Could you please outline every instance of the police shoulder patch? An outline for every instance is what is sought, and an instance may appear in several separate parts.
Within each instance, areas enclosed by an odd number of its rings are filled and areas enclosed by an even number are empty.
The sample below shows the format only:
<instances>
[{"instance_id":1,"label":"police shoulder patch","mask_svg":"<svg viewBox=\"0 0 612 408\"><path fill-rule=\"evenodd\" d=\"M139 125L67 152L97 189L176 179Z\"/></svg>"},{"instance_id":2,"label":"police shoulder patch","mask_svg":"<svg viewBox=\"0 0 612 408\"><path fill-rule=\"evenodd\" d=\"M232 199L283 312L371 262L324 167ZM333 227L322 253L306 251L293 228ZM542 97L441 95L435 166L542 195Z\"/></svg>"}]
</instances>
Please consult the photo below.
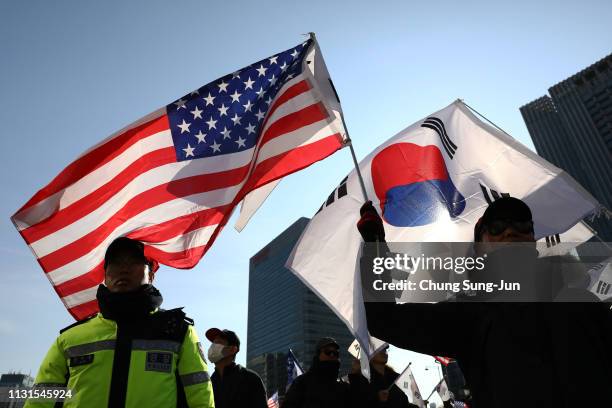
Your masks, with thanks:
<instances>
[{"instance_id":1,"label":"police shoulder patch","mask_svg":"<svg viewBox=\"0 0 612 408\"><path fill-rule=\"evenodd\" d=\"M197 346L199 354L202 359L205 363L207 362L204 351L203 347L201 343L202 342L197 342Z\"/></svg>"}]
</instances>

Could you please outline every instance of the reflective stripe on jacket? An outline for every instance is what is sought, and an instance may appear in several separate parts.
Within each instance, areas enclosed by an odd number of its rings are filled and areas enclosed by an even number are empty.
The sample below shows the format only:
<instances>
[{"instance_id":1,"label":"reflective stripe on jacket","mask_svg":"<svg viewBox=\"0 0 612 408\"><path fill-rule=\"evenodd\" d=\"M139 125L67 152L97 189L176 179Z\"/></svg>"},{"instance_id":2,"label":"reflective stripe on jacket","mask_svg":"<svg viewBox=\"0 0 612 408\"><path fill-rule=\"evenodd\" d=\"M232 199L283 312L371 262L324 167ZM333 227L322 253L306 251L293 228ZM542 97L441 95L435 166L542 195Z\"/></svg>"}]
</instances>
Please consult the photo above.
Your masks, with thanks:
<instances>
[{"instance_id":1,"label":"reflective stripe on jacket","mask_svg":"<svg viewBox=\"0 0 612 408\"><path fill-rule=\"evenodd\" d=\"M50 348L38 372L35 383L44 386L67 386L72 392L72 398L64 402L64 407L116 407L122 405L126 407L174 407L185 399L188 407L214 407L213 391L203 353L193 325L188 325L182 341L152 338L151 334L138 338L140 332L127 330L130 336L118 335L118 323L99 314L89 320L62 332ZM54 407L54 402L28 402L25 407Z\"/></svg>"}]
</instances>

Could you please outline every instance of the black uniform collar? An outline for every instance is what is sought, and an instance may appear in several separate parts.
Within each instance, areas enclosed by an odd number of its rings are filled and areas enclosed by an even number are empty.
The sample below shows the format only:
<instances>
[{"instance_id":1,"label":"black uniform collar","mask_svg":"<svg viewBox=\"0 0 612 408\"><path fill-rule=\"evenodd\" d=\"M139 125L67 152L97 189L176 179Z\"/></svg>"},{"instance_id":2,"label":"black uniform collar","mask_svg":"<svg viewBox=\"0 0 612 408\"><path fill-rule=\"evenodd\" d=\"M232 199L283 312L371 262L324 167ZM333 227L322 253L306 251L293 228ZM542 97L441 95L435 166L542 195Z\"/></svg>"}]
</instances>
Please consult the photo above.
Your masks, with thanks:
<instances>
[{"instance_id":1,"label":"black uniform collar","mask_svg":"<svg viewBox=\"0 0 612 408\"><path fill-rule=\"evenodd\" d=\"M114 293L109 291L107 287L103 285L99 285L97 293L97 298L101 314L104 318L117 321L121 321L141 319L149 315L162 304L163 298L160 292L153 286L149 284L143 285L135 291L123 293Z\"/></svg>"}]
</instances>

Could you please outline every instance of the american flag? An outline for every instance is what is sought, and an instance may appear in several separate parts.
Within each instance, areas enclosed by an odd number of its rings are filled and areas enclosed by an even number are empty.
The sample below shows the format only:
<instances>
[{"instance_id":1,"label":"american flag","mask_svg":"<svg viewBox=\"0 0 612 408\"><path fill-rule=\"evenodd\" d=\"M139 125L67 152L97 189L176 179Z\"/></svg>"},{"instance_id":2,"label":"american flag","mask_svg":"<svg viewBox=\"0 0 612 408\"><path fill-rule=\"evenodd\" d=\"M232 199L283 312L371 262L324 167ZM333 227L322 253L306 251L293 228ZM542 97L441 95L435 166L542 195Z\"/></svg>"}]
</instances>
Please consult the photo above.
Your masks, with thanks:
<instances>
[{"instance_id":1,"label":"american flag","mask_svg":"<svg viewBox=\"0 0 612 408\"><path fill-rule=\"evenodd\" d=\"M28 201L11 219L32 251L68 311L78 320L97 312L96 289L104 279L103 258L107 246L120 235L144 241L146 256L159 263L178 268L192 268L210 247L236 206L249 192L322 159L343 147L346 133L342 124L340 106L314 36L304 43L215 80L121 130L81 155Z\"/></svg>"},{"instance_id":2,"label":"american flag","mask_svg":"<svg viewBox=\"0 0 612 408\"><path fill-rule=\"evenodd\" d=\"M278 396L278 392L276 392L268 399L267 404L268 408L279 408Z\"/></svg>"},{"instance_id":3,"label":"american flag","mask_svg":"<svg viewBox=\"0 0 612 408\"><path fill-rule=\"evenodd\" d=\"M433 356L435 360L436 360L442 364L442 365L447 366L452 360L451 358L447 357L437 356Z\"/></svg>"},{"instance_id":4,"label":"american flag","mask_svg":"<svg viewBox=\"0 0 612 408\"><path fill-rule=\"evenodd\" d=\"M289 348L287 356L287 380L286 389L288 389L292 383L296 378L304 373L304 372L297 359L290 348Z\"/></svg>"}]
</instances>

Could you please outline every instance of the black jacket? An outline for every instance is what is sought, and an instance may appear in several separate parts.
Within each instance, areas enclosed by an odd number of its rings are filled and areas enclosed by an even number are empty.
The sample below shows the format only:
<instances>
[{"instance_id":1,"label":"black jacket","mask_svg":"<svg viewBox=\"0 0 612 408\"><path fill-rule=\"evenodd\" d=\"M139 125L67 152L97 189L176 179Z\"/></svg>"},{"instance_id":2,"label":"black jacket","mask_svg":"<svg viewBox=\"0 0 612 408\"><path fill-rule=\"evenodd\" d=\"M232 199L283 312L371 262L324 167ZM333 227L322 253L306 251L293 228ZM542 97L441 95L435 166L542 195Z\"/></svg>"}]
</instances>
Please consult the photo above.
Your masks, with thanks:
<instances>
[{"instance_id":1,"label":"black jacket","mask_svg":"<svg viewBox=\"0 0 612 408\"><path fill-rule=\"evenodd\" d=\"M585 402L598 401L601 396L594 390L608 389L612 381L612 312L608 303L483 303L444 302L433 304L398 304L387 302L365 302L369 334L398 347L432 355L439 355L457 358L473 396L473 406L477 408L500 408L520 406L525 407L565 407L584 406ZM364 298L368 298L367 288L370 283L371 259L365 255L362 261L362 280L364 287Z\"/></svg>"},{"instance_id":2,"label":"black jacket","mask_svg":"<svg viewBox=\"0 0 612 408\"><path fill-rule=\"evenodd\" d=\"M370 368L371 378L369 382L362 374L349 374L348 378L352 388L352 392L357 394L362 401L367 401L368 408L411 408L416 406L409 403L406 395L396 386L391 387L388 400L384 402L378 400L378 392L389 388L395 381L399 374L387 368L383 376L371 367Z\"/></svg>"},{"instance_id":3,"label":"black jacket","mask_svg":"<svg viewBox=\"0 0 612 408\"><path fill-rule=\"evenodd\" d=\"M282 408L346 408L363 407L362 403L355 398L351 392L349 384L328 375L322 375L315 363L309 371L295 379L288 390L283 401Z\"/></svg>"},{"instance_id":4,"label":"black jacket","mask_svg":"<svg viewBox=\"0 0 612 408\"><path fill-rule=\"evenodd\" d=\"M211 377L216 408L267 408L267 400L265 388L259 376L253 371L234 363L225 367L223 373L222 379L216 370Z\"/></svg>"}]
</instances>

